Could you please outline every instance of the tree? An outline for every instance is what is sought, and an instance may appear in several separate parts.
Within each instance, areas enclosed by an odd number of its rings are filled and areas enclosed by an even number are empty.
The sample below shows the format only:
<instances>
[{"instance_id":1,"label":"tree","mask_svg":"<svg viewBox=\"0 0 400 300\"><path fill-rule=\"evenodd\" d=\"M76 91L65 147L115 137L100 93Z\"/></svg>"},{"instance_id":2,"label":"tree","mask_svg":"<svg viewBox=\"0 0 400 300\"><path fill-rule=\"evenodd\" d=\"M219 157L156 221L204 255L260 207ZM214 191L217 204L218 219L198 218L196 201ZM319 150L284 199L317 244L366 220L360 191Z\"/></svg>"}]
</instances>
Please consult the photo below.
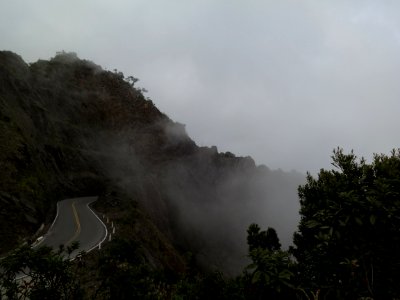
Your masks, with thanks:
<instances>
[{"instance_id":1,"label":"tree","mask_svg":"<svg viewBox=\"0 0 400 300\"><path fill-rule=\"evenodd\" d=\"M372 164L367 164L364 158L358 159L353 152L345 155L339 147L332 155L334 170L328 171L322 169L315 180L309 173L306 184L299 187L301 221L297 232L294 237L295 248L293 252L299 264L300 274L304 284L312 290L321 289L327 299L370 297L379 299L399 297L400 293L398 282L400 282L400 236L399 232L400 224L400 151L393 151L390 156L382 155L375 155Z\"/></svg>"},{"instance_id":2,"label":"tree","mask_svg":"<svg viewBox=\"0 0 400 300\"><path fill-rule=\"evenodd\" d=\"M276 232L274 228L268 227L267 231L262 231L258 225L253 223L249 227L247 231L248 235L247 237L247 241L249 248L249 252L257 248L267 249L271 251L280 250L281 246L279 239Z\"/></svg>"},{"instance_id":3,"label":"tree","mask_svg":"<svg viewBox=\"0 0 400 300\"><path fill-rule=\"evenodd\" d=\"M51 248L45 246L32 249L28 246L21 247L7 257L0 261L0 300L4 296L8 299L81 299L83 294L76 276L78 266L69 260L69 255L78 248L78 244L74 244L68 248L60 247L59 251L54 252Z\"/></svg>"},{"instance_id":4,"label":"tree","mask_svg":"<svg viewBox=\"0 0 400 300\"><path fill-rule=\"evenodd\" d=\"M272 251L281 250L281 245L277 234L274 228L268 227L266 233L266 240L265 245L268 250Z\"/></svg>"},{"instance_id":5,"label":"tree","mask_svg":"<svg viewBox=\"0 0 400 300\"><path fill-rule=\"evenodd\" d=\"M112 244L108 245L102 252L98 262L99 278L101 283L93 298L100 299L156 299L161 292L157 281L154 275L154 271L147 263L145 258L141 252L139 245L133 241L122 239L115 239Z\"/></svg>"},{"instance_id":6,"label":"tree","mask_svg":"<svg viewBox=\"0 0 400 300\"><path fill-rule=\"evenodd\" d=\"M295 292L291 280L293 276L292 267L293 269L293 263L288 252L281 250L281 245L275 229L269 227L266 231L261 231L260 227L256 224L251 224L247 230L248 234L247 238L249 249L249 257L253 262L245 269L251 273L244 277L249 279L248 286L248 298L252 299L279 298L285 298L293 296Z\"/></svg>"},{"instance_id":7,"label":"tree","mask_svg":"<svg viewBox=\"0 0 400 300\"><path fill-rule=\"evenodd\" d=\"M139 79L132 76L127 76L129 77L125 78L126 83L127 82L133 87L138 80L139 82Z\"/></svg>"}]
</instances>

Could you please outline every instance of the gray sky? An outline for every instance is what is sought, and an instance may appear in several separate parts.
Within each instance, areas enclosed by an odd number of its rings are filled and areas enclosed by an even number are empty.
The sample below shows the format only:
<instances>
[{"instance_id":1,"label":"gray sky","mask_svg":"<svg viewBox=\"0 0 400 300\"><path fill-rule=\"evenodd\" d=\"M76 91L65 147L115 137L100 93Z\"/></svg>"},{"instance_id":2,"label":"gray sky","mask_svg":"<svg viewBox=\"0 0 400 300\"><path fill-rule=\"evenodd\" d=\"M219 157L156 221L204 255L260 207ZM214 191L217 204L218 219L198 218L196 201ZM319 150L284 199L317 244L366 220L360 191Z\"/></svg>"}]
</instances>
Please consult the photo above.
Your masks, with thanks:
<instances>
[{"instance_id":1,"label":"gray sky","mask_svg":"<svg viewBox=\"0 0 400 300\"><path fill-rule=\"evenodd\" d=\"M0 49L15 51L28 62L49 58L61 50L77 52L80 58L88 59L110 70L116 69L139 78L138 85L149 90L148 96L154 101L158 108L176 121L186 124L189 135L201 146L217 145L220 151L229 151L242 156L251 155L257 163L286 170L315 171L322 167L330 167L330 156L333 148L340 145L347 151L354 149L356 154L370 158L373 152L386 153L399 146L400 112L400 1L383 1L259 0L180 0L113 0L63 0L1 0L0 5Z\"/></svg>"}]
</instances>

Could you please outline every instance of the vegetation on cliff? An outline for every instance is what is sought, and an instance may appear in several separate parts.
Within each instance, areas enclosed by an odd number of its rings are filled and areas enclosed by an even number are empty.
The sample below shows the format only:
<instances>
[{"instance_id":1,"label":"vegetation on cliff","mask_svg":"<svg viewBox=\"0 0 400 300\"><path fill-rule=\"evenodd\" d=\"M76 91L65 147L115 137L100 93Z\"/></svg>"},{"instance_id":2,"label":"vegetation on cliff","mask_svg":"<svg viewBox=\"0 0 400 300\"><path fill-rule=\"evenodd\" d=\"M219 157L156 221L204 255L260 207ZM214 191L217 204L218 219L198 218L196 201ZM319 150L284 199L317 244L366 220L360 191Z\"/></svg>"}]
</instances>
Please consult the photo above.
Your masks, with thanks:
<instances>
[{"instance_id":1,"label":"vegetation on cliff","mask_svg":"<svg viewBox=\"0 0 400 300\"><path fill-rule=\"evenodd\" d=\"M97 210L113 214L124 227L123 231L129 238L146 244L148 258L156 265L181 269L183 265L180 255L190 252L201 267L211 269L217 267L231 274L237 274L246 264L246 227L255 221L263 226L275 226L284 244L289 244L298 219L297 185L304 181L303 174L269 170L266 166L256 166L251 157L241 158L229 153L219 153L216 147L199 147L187 136L184 125L174 122L156 108L152 101L143 95L143 89L136 87L137 79L117 71L107 71L89 61L79 59L75 53L59 52L54 58L27 64L16 54L9 52L0 52L0 165L0 236L7 238L8 243L0 243L0 252L6 252L34 235L42 223L50 224L55 214L55 203L63 198L86 195L99 195L100 199L96 205ZM147 232L146 239L139 231ZM12 232L8 230L12 225L16 230Z\"/></svg>"},{"instance_id":2,"label":"vegetation on cliff","mask_svg":"<svg viewBox=\"0 0 400 300\"><path fill-rule=\"evenodd\" d=\"M91 62L79 59L74 53L59 53L49 61L42 60L28 65L17 54L2 51L0 57L0 238L8 243L0 243L0 252L6 253L34 237L41 224L49 225L54 215L56 202L62 198L87 195L99 195L95 210L108 215L118 226L117 237L102 250L84 255L81 261L62 261L55 252L24 247L1 261L2 285L16 295L21 294L13 284L12 273L27 266L38 275L37 287L29 289L44 299L48 293L54 292L58 298L133 299L320 299L394 299L399 297L400 263L397 253L400 249L399 233L400 153L396 150L390 155L376 155L371 164L339 149L335 150L333 157L334 170L321 170L317 178L308 175L305 182L301 174L270 170L264 166L257 166L250 157L237 157L231 153L219 153L216 147L199 147L187 136L184 125L174 122L158 110L136 85L137 79L117 71L107 71ZM49 289L48 270L54 270L63 281L59 288ZM292 247L287 250L297 225ZM297 200L296 189L299 185L300 206Z\"/></svg>"}]
</instances>

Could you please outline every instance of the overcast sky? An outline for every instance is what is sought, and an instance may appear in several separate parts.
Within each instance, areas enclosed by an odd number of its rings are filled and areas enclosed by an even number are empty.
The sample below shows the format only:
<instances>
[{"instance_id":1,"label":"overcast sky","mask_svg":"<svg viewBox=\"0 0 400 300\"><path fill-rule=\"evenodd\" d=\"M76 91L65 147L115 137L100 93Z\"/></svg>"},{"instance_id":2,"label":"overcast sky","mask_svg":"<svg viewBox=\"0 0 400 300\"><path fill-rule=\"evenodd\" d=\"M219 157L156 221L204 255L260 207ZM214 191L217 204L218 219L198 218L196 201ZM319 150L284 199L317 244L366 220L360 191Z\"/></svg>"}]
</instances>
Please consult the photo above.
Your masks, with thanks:
<instances>
[{"instance_id":1,"label":"overcast sky","mask_svg":"<svg viewBox=\"0 0 400 300\"><path fill-rule=\"evenodd\" d=\"M399 148L400 109L400 1L383 1L259 0L157 0L113 0L38 0L1 0L0 5L0 49L15 51L27 62L50 58L61 50L77 52L80 58L88 59L110 70L116 69L139 78L138 86L148 89L148 95L159 108L174 120L185 124L189 135L201 146L216 145L220 151L229 151L242 156L251 155L258 164L264 164L274 169L309 171L315 172L321 168L330 168L330 156L334 147L341 146L347 151L354 149L357 154L370 159L372 152L387 153L393 148Z\"/></svg>"}]
</instances>

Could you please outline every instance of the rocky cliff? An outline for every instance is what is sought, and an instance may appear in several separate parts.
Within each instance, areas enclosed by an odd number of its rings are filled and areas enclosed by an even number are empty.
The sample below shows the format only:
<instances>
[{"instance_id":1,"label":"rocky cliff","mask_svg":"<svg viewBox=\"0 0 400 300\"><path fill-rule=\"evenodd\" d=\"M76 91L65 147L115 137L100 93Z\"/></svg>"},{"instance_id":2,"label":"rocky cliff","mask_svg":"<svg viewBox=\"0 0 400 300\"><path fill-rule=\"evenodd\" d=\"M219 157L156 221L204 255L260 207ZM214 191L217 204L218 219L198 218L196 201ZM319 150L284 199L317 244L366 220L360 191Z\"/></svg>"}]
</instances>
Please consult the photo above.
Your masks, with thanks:
<instances>
[{"instance_id":1,"label":"rocky cliff","mask_svg":"<svg viewBox=\"0 0 400 300\"><path fill-rule=\"evenodd\" d=\"M42 223L50 224L55 212L55 203L65 197L88 195L101 195L96 209L112 214L123 227L122 233L142 243L148 257L155 265L179 269L185 266L182 254L191 252L199 264L208 268L219 267L232 274L242 266L246 249L245 235L247 226L253 222L276 227L284 243L288 243L298 220L297 187L304 179L301 174L270 170L264 166L256 166L251 157L241 158L229 153L219 153L216 147L199 147L187 136L184 125L172 121L136 88L134 77L125 78L123 73L107 71L89 61L79 59L74 53L59 53L48 61L41 60L28 65L16 54L3 51L0 56L0 236L5 243L0 243L0 251L4 253L33 235Z\"/></svg>"}]
</instances>

